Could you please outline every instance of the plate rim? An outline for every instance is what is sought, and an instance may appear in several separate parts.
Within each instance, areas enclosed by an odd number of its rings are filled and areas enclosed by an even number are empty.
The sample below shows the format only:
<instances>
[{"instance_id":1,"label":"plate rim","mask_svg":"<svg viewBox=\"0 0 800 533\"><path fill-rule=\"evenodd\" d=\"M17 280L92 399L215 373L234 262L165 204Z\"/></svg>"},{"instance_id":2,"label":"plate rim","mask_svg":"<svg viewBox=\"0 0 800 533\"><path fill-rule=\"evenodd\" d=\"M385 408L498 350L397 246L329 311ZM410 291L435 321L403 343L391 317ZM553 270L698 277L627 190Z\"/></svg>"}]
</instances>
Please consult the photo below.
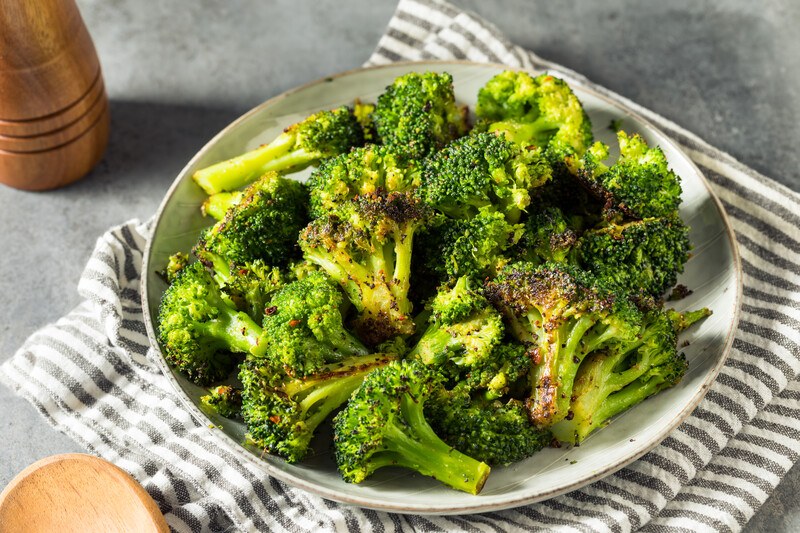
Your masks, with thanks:
<instances>
[{"instance_id":1,"label":"plate rim","mask_svg":"<svg viewBox=\"0 0 800 533\"><path fill-rule=\"evenodd\" d=\"M729 217L705 175L690 156L667 134L638 112L587 86L579 79L569 79L570 85L574 85L645 125L660 136L691 165L711 198L723 223L732 254L736 289L734 310L720 356L694 396L661 430L649 438L635 453L606 466L585 478L548 491L524 495L506 501L482 504L479 497L465 499L464 506L408 505L395 504L366 497L352 496L316 485L278 468L267 460L255 456L230 436L216 429L214 422L189 398L175 378L160 349L149 309L148 278L153 238L162 220L163 212L191 167L219 140L244 121L282 100L307 89L340 78L368 71L407 66L431 66L464 65L526 72L536 75L550 71L512 67L499 63L459 60L426 60L422 61L402 61L386 64L355 68L328 75L292 88L264 101L244 113L222 129L200 148L178 173L165 194L156 212L150 234L147 239L142 262L143 267L139 290L144 322L150 347L157 354L156 361L186 410L203 425L209 436L227 448L231 453L277 479L329 500L375 510L408 514L472 514L512 508L549 499L585 486L610 475L639 459L668 437L698 406L724 366L731 349L740 317L743 292L743 278L740 252Z\"/></svg>"}]
</instances>

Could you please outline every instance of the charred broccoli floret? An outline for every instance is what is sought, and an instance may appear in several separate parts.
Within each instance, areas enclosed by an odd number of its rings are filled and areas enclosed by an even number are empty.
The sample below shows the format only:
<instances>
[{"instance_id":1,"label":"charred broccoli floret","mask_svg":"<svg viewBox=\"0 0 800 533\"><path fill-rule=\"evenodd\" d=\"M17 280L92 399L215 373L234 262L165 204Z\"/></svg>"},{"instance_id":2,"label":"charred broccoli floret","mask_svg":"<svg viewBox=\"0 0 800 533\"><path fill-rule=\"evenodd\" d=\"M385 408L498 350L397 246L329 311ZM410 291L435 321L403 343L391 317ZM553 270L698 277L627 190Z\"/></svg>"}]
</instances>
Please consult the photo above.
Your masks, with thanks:
<instances>
[{"instance_id":1,"label":"charred broccoli floret","mask_svg":"<svg viewBox=\"0 0 800 533\"><path fill-rule=\"evenodd\" d=\"M567 416L576 372L585 356L612 343L635 338L641 328L641 314L623 293L615 293L588 274L569 266L549 263L536 267L529 263L516 263L506 268L495 280L486 283L487 296L503 312L514 336L528 346L534 364L531 374L532 396L526 401L531 421L540 427L548 427Z\"/></svg>"},{"instance_id":2,"label":"charred broccoli floret","mask_svg":"<svg viewBox=\"0 0 800 533\"><path fill-rule=\"evenodd\" d=\"M415 232L429 219L429 212L423 204L409 194L396 192L387 194L364 194L341 206L335 213L316 219L301 233L300 244L307 260L318 265L343 287L358 313L355 325L360 338L374 346L398 334L408 335L414 333L414 323L410 316L412 305L408 297L413 239Z\"/></svg>"},{"instance_id":3,"label":"charred broccoli floret","mask_svg":"<svg viewBox=\"0 0 800 533\"><path fill-rule=\"evenodd\" d=\"M644 139L638 135L628 136L623 130L617 133L621 156L610 167L602 162L608 158L608 147L601 143L595 143L586 153L575 169L576 175L604 205L605 211L620 212L626 216L635 218L666 217L676 213L681 200L682 191L679 178L669 167L663 151L658 147L649 147Z\"/></svg>"},{"instance_id":4,"label":"charred broccoli floret","mask_svg":"<svg viewBox=\"0 0 800 533\"><path fill-rule=\"evenodd\" d=\"M169 257L167 266L164 271L163 274L167 282L171 283L176 280L179 274L189 263L189 257L188 253L178 252Z\"/></svg>"},{"instance_id":5,"label":"charred broccoli floret","mask_svg":"<svg viewBox=\"0 0 800 533\"><path fill-rule=\"evenodd\" d=\"M509 223L516 223L531 201L531 191L547 182L552 176L552 169L537 150L522 148L493 133L480 133L459 139L429 157L424 164L419 195L424 201L452 218L472 218L483 208L491 207L505 214Z\"/></svg>"},{"instance_id":6,"label":"charred broccoli floret","mask_svg":"<svg viewBox=\"0 0 800 533\"><path fill-rule=\"evenodd\" d=\"M658 298L670 287L676 283L678 273L682 272L684 264L688 260L690 246L687 228L677 216L665 218L650 218L616 224L610 223L584 233L577 248L579 261L582 267L605 281L633 294L641 293Z\"/></svg>"},{"instance_id":7,"label":"charred broccoli floret","mask_svg":"<svg viewBox=\"0 0 800 533\"><path fill-rule=\"evenodd\" d=\"M317 163L322 159L337 155L363 143L363 133L358 121L349 107L341 107L335 110L319 112L311 115L302 121L288 127L271 142L244 154L199 170L193 174L192 179L209 195L225 191L233 191L247 185L266 172L275 171L285 172L298 170Z\"/></svg>"},{"instance_id":8,"label":"charred broccoli floret","mask_svg":"<svg viewBox=\"0 0 800 533\"><path fill-rule=\"evenodd\" d=\"M227 385L221 385L213 388L209 390L209 394L200 398L200 408L209 413L216 413L225 418L234 418L239 416L241 412L242 402L242 393L241 389Z\"/></svg>"},{"instance_id":9,"label":"charred broccoli floret","mask_svg":"<svg viewBox=\"0 0 800 533\"><path fill-rule=\"evenodd\" d=\"M275 173L268 173L246 189L240 202L226 212L225 217L203 233L195 249L195 253L202 262L214 269L215 274L222 283L227 282L233 271L254 261L261 260L271 266L284 266L299 255L297 240L299 232L307 223L308 194L304 185L296 181L282 177Z\"/></svg>"},{"instance_id":10,"label":"charred broccoli floret","mask_svg":"<svg viewBox=\"0 0 800 533\"><path fill-rule=\"evenodd\" d=\"M607 424L612 417L643 401L650 396L679 382L685 373L687 366L685 356L677 351L677 322L685 327L708 315L707 309L685 315L671 311L654 310L647 313L642 333L630 341L617 343L602 351L594 353L587 357L581 365L576 378L569 409L570 415L553 426L551 430L558 440L565 443L579 444L594 430Z\"/></svg>"},{"instance_id":11,"label":"charred broccoli floret","mask_svg":"<svg viewBox=\"0 0 800 533\"><path fill-rule=\"evenodd\" d=\"M228 375L238 362L230 352L265 354L267 344L262 335L262 329L248 315L233 308L224 298L217 284L201 263L195 262L184 268L163 295L157 319L160 340L167 362L199 385L206 385L222 379Z\"/></svg>"},{"instance_id":12,"label":"charred broccoli floret","mask_svg":"<svg viewBox=\"0 0 800 533\"><path fill-rule=\"evenodd\" d=\"M334 446L337 465L344 480L351 483L360 483L378 469L387 466L401 466L434 478L454 488L473 494L480 492L490 472L489 466L454 449L435 434L424 414L425 403L441 385L432 369L417 361L392 362L369 374L347 403L346 407L334 418Z\"/></svg>"},{"instance_id":13,"label":"charred broccoli floret","mask_svg":"<svg viewBox=\"0 0 800 533\"><path fill-rule=\"evenodd\" d=\"M481 121L476 129L503 133L507 138L523 146L539 146L552 162L562 162L567 156L582 155L592 142L593 138L590 121L581 104L566 82L546 73L535 77L520 71L505 71L495 76L479 91L476 113Z\"/></svg>"},{"instance_id":14,"label":"charred broccoli floret","mask_svg":"<svg viewBox=\"0 0 800 533\"><path fill-rule=\"evenodd\" d=\"M297 462L306 456L316 428L334 411L342 405L370 372L389 363L396 356L384 354L372 354L363 356L354 356L321 367L315 372L299 378L284 373L285 366L268 358L249 358L241 365L239 377L243 385L243 399L242 414L248 428L248 439L253 445L284 458L291 463ZM294 374L298 374L306 365L299 362Z\"/></svg>"},{"instance_id":15,"label":"charred broccoli floret","mask_svg":"<svg viewBox=\"0 0 800 533\"><path fill-rule=\"evenodd\" d=\"M270 340L268 355L273 362L282 364L286 375L299 378L316 373L327 364L350 356L365 355L369 352L358 339L345 329L340 311L343 298L337 286L323 272L314 272L301 280L290 283L275 293L267 304L264 315L263 328L266 335Z\"/></svg>"},{"instance_id":16,"label":"charred broccoli floret","mask_svg":"<svg viewBox=\"0 0 800 533\"><path fill-rule=\"evenodd\" d=\"M425 413L437 435L460 452L491 465L506 465L529 457L549 444L553 439L549 431L540 429L530 423L524 403L513 398L507 401L473 398L461 388L450 391L442 391L426 403Z\"/></svg>"},{"instance_id":17,"label":"charred broccoli floret","mask_svg":"<svg viewBox=\"0 0 800 533\"><path fill-rule=\"evenodd\" d=\"M440 370L443 376L471 391L483 390L488 398L497 398L506 393L510 384L526 374L529 366L529 360L522 345L502 344L505 331L500 313L473 287L469 278L465 276L459 279L452 289L442 288L432 303L432 312L428 327L417 343L407 355L408 359L417 359Z\"/></svg>"},{"instance_id":18,"label":"charred broccoli floret","mask_svg":"<svg viewBox=\"0 0 800 533\"><path fill-rule=\"evenodd\" d=\"M369 144L364 147L355 149L325 162L311 174L309 181L311 213L313 218L323 216L333 211L340 205L359 195L375 193L379 191L390 192L405 192L415 189L419 184L420 174L416 164L410 163L402 163L394 151L388 147Z\"/></svg>"},{"instance_id":19,"label":"charred broccoli floret","mask_svg":"<svg viewBox=\"0 0 800 533\"><path fill-rule=\"evenodd\" d=\"M419 160L440 149L454 139L467 133L466 108L456 105L451 74L428 72L425 73L410 73L397 78L378 99L376 107L372 114L378 136L383 144L388 146L409 160Z\"/></svg>"},{"instance_id":20,"label":"charred broccoli floret","mask_svg":"<svg viewBox=\"0 0 800 533\"><path fill-rule=\"evenodd\" d=\"M257 323L262 323L267 304L272 295L294 279L294 273L266 265L262 260L256 260L243 266L239 266L226 275L222 289L225 295L238 309L245 312Z\"/></svg>"}]
</instances>

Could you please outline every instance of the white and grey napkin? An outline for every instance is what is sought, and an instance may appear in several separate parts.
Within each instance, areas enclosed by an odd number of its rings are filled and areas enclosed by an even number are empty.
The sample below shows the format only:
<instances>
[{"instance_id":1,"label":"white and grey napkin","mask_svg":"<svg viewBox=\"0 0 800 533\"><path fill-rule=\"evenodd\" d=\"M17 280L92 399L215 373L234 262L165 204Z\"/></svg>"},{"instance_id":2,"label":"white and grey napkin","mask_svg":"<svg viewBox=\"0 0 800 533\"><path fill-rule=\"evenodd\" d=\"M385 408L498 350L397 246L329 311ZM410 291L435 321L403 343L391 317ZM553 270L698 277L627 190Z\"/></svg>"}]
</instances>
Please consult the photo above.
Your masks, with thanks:
<instances>
[{"instance_id":1,"label":"white and grey napkin","mask_svg":"<svg viewBox=\"0 0 800 533\"><path fill-rule=\"evenodd\" d=\"M707 176L731 218L740 247L744 271L744 297L741 317L730 358L701 404L683 424L650 453L620 471L586 487L540 503L495 513L447 517L394 515L339 505L290 487L237 460L203 423L187 414L156 363L144 329L139 291L143 251L150 227L134 221L112 229L100 238L79 284L79 293L86 300L67 316L33 335L13 358L0 367L0 378L29 401L55 426L91 451L121 466L141 482L158 503L170 526L177 531L231 530L294 531L328 530L373 532L461 530L466 531L542 530L573 531L735 531L741 529L798 459L800 445L800 196L742 165L671 122L507 41L494 27L477 17L438 0L402 0L369 64L382 64L400 60L463 59L548 71L568 80L577 80L642 115L675 140Z\"/></svg>"}]
</instances>

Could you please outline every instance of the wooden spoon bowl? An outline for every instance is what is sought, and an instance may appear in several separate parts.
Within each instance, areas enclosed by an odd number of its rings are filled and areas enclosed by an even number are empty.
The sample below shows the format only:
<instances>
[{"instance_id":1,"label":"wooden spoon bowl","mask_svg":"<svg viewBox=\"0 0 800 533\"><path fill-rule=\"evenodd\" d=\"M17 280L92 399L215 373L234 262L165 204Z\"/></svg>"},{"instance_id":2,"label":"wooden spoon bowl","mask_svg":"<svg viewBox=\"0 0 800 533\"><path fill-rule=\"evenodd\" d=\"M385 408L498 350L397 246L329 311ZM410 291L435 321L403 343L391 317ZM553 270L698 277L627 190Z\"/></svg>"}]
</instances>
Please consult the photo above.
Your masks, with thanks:
<instances>
[{"instance_id":1,"label":"wooden spoon bowl","mask_svg":"<svg viewBox=\"0 0 800 533\"><path fill-rule=\"evenodd\" d=\"M63 454L42 459L23 470L5 489L0 496L0 533L21 532L36 533L57 532L169 532L168 526L155 502L143 488L126 472L105 460L85 454Z\"/></svg>"}]
</instances>

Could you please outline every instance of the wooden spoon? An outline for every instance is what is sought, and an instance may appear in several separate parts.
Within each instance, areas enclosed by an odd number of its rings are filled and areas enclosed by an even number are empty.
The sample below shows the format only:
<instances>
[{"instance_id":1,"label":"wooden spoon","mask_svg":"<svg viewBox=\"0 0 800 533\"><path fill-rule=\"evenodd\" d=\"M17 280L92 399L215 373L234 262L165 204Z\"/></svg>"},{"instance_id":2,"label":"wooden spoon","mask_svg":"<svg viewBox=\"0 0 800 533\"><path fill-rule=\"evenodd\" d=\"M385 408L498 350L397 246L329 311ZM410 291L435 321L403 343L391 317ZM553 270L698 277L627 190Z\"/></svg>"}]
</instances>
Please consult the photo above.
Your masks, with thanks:
<instances>
[{"instance_id":1,"label":"wooden spoon","mask_svg":"<svg viewBox=\"0 0 800 533\"><path fill-rule=\"evenodd\" d=\"M64 454L45 458L29 466L13 479L0 495L0 533L13 532L138 532L169 532L168 526L155 502L143 488L126 472L105 460L85 454Z\"/></svg>"}]
</instances>

